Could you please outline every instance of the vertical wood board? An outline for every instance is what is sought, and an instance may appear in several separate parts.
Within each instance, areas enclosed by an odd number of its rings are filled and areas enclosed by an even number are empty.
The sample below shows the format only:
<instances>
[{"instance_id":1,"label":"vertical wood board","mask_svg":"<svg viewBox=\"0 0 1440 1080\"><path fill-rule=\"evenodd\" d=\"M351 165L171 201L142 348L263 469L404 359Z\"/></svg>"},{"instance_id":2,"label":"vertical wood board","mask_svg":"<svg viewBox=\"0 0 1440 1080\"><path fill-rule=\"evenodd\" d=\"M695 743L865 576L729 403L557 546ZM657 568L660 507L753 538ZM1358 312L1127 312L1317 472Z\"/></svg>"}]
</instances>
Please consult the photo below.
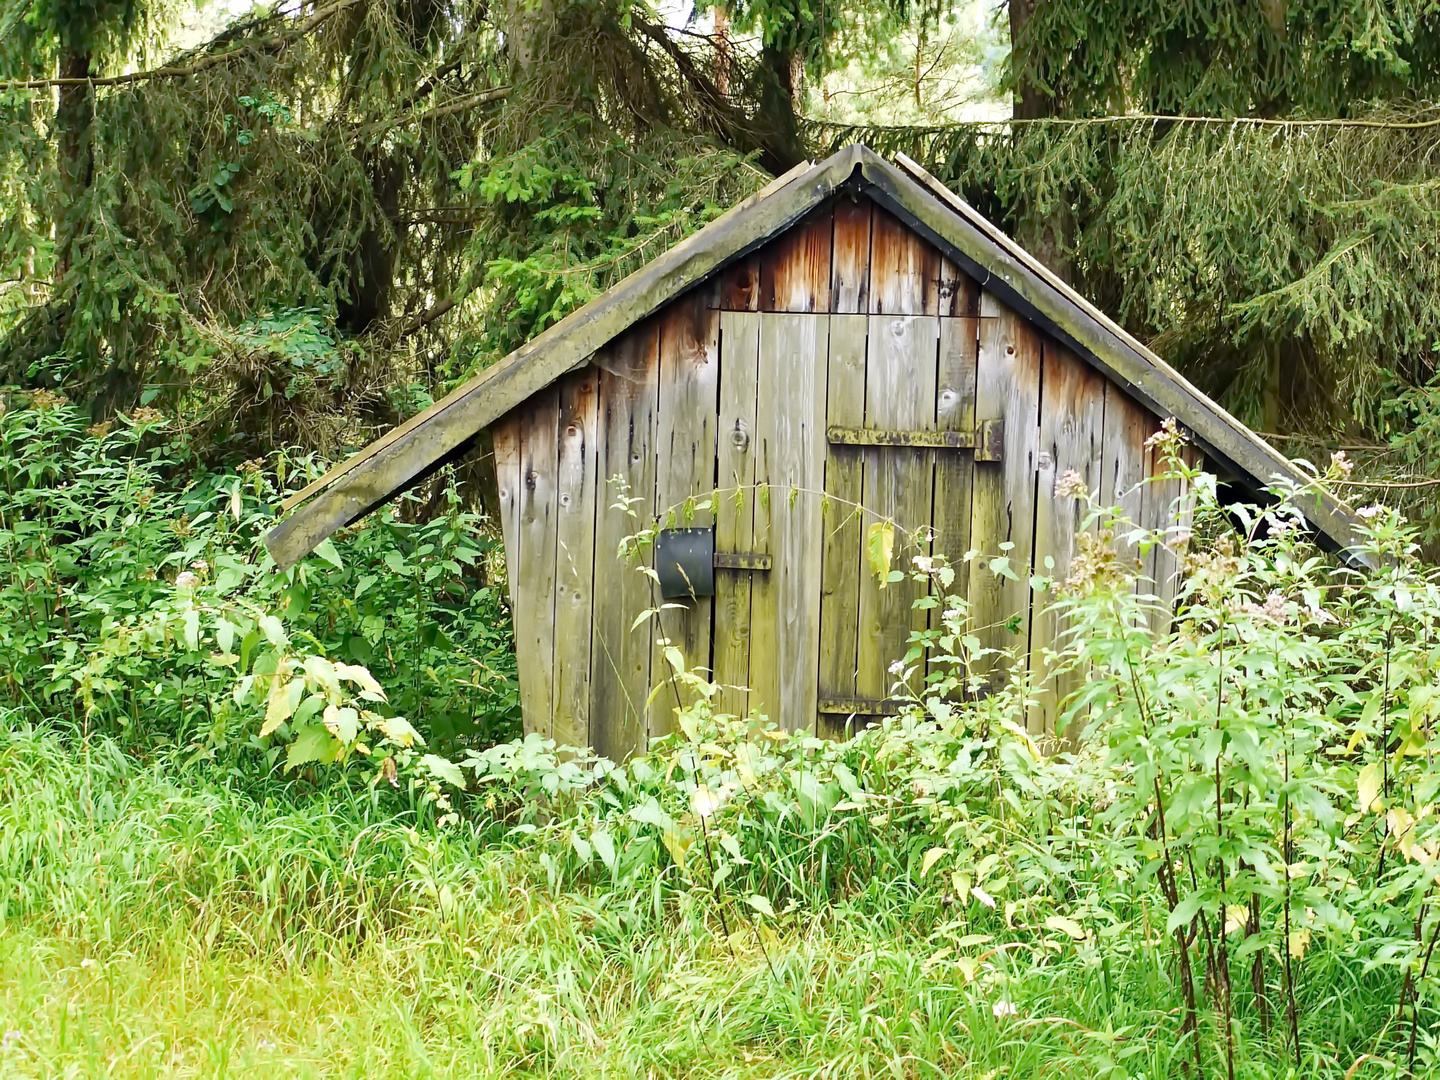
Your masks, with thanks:
<instances>
[{"instance_id":1,"label":"vertical wood board","mask_svg":"<svg viewBox=\"0 0 1440 1080\"><path fill-rule=\"evenodd\" d=\"M598 398L597 465L598 474L595 537L595 578L604 585L595 591L591 665L591 729L596 751L617 761L644 747L647 730L646 703L654 626L648 621L634 628L635 617L653 606L655 598L648 578L617 554L622 539L650 526L655 486L655 427L658 387L658 338L656 322L647 321L633 328L595 361L602 369ZM624 496L638 499L638 521L613 505ZM653 560L649 549L641 556L647 563Z\"/></svg>"},{"instance_id":2,"label":"vertical wood board","mask_svg":"<svg viewBox=\"0 0 1440 1080\"><path fill-rule=\"evenodd\" d=\"M556 547L553 692L554 710L553 737L561 746L588 747L590 743L590 689L596 517L598 484L596 464L598 369L590 366L563 379L559 388L559 437L557 475L557 542Z\"/></svg>"},{"instance_id":3,"label":"vertical wood board","mask_svg":"<svg viewBox=\"0 0 1440 1080\"><path fill-rule=\"evenodd\" d=\"M520 485L518 491L519 550L517 556L519 603L512 609L517 653L532 661L518 669L523 714L533 716L536 730L553 737L553 685L556 543L557 533L556 466L557 462L558 392L553 386L530 399L520 411Z\"/></svg>"}]
</instances>

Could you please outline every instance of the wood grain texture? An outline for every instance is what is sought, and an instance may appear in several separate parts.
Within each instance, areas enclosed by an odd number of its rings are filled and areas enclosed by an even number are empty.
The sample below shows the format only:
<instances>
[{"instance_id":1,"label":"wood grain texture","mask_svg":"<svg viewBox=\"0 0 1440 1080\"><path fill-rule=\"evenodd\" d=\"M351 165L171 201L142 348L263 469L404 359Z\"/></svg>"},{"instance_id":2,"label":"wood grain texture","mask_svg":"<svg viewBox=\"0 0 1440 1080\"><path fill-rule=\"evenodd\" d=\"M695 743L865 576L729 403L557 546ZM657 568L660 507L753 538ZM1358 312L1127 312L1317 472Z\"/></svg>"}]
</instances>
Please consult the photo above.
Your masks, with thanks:
<instances>
[{"instance_id":1,"label":"wood grain texture","mask_svg":"<svg viewBox=\"0 0 1440 1080\"><path fill-rule=\"evenodd\" d=\"M861 510L863 463L859 449L828 446L825 464L826 505L823 509L824 541L822 563L820 624L819 693L822 698L850 699L856 697L857 643L860 585L865 566L863 517ZM866 355L869 316L861 314L837 314L830 317L826 426L860 426L864 424ZM831 723L836 718L821 716L822 725ZM821 729L823 734L834 735L839 731Z\"/></svg>"},{"instance_id":2,"label":"wood grain texture","mask_svg":"<svg viewBox=\"0 0 1440 1080\"><path fill-rule=\"evenodd\" d=\"M593 596L595 568L595 528L599 487L596 456L599 370L591 365L559 382L559 438L556 480L557 496L553 690L554 738L560 746L590 747L590 690Z\"/></svg>"},{"instance_id":3,"label":"wood grain texture","mask_svg":"<svg viewBox=\"0 0 1440 1080\"><path fill-rule=\"evenodd\" d=\"M757 482L765 484L765 496L756 503L756 548L774 556L774 570L757 576L752 585L751 703L787 730L814 729L817 713L819 614L823 536L821 505L823 497L825 446L825 386L829 317L779 313L761 315L760 362L757 383Z\"/></svg>"},{"instance_id":4,"label":"wood grain texture","mask_svg":"<svg viewBox=\"0 0 1440 1080\"><path fill-rule=\"evenodd\" d=\"M936 249L893 215L877 206L873 211L871 233L870 312L877 314L922 315L939 313L942 259Z\"/></svg>"},{"instance_id":5,"label":"wood grain texture","mask_svg":"<svg viewBox=\"0 0 1440 1080\"><path fill-rule=\"evenodd\" d=\"M1056 486L1069 471L1078 475L1089 490L1095 490L1100 478L1104 429L1105 379L1060 345L1047 341L1042 344L1043 371L1037 496L1033 563L1036 574L1063 584L1077 548L1077 538L1083 527L1087 504L1082 499L1057 495ZM1056 598L1053 590L1032 595L1030 670L1037 705L1026 718L1032 734L1057 735L1057 718L1065 698L1078 687L1074 672L1056 672L1046 654L1061 652L1067 645L1062 617L1051 606Z\"/></svg>"},{"instance_id":6,"label":"wood grain texture","mask_svg":"<svg viewBox=\"0 0 1440 1080\"><path fill-rule=\"evenodd\" d=\"M715 290L701 288L671 306L659 318L659 390L655 516L661 527L708 527L715 524L710 505L715 491L720 368L719 346L720 314L715 305ZM666 604L659 617L663 638L680 649L688 668L709 670L712 666L711 649L712 597L694 597ZM676 709L691 703L676 683L671 666L659 652L652 658L652 681L667 684L653 699L650 711L650 737L658 737L674 729Z\"/></svg>"},{"instance_id":7,"label":"wood grain texture","mask_svg":"<svg viewBox=\"0 0 1440 1080\"><path fill-rule=\"evenodd\" d=\"M761 310L768 312L822 312L830 310L831 256L834 226L831 205L826 204L810 214L802 222L760 251L760 290Z\"/></svg>"},{"instance_id":8,"label":"wood grain texture","mask_svg":"<svg viewBox=\"0 0 1440 1080\"><path fill-rule=\"evenodd\" d=\"M935 427L939 430L971 431L975 429L979 318L944 318L939 321L938 362L935 405ZM972 452L936 455L933 520L933 550L946 558L957 573L953 591L962 596L966 593L966 571L964 556L971 542L972 487L976 465ZM937 628L940 609L936 609L935 622Z\"/></svg>"},{"instance_id":9,"label":"wood grain texture","mask_svg":"<svg viewBox=\"0 0 1440 1080\"><path fill-rule=\"evenodd\" d=\"M1137 565L1139 550L1128 535L1142 522L1145 496L1146 456L1145 441L1153 431L1155 422L1148 412L1111 383L1106 389L1105 426L1102 476L1099 491L1099 506L1106 508L1117 507L1124 520L1114 526L1116 551L1136 571L1144 568Z\"/></svg>"},{"instance_id":10,"label":"wood grain texture","mask_svg":"<svg viewBox=\"0 0 1440 1080\"><path fill-rule=\"evenodd\" d=\"M521 602L512 609L517 655L528 659L518 670L523 715L530 718L526 726L553 738L553 679L557 511L556 470L558 451L558 393L552 388L532 398L520 413L520 476L517 514L520 544L516 562Z\"/></svg>"},{"instance_id":11,"label":"wood grain texture","mask_svg":"<svg viewBox=\"0 0 1440 1080\"><path fill-rule=\"evenodd\" d=\"M653 606L655 599L648 578L617 554L623 539L650 525L655 485L655 427L658 393L658 334L655 322L649 320L626 335L595 360L601 371L598 402L597 445L598 498L595 531L595 579L605 584L596 591L592 623L591 694L592 738L597 752L618 761L645 747L647 734L646 701L650 679L653 625L649 622L633 627L637 615ZM622 496L639 498L639 521L613 506ZM650 562L654 553L647 550L642 557Z\"/></svg>"},{"instance_id":12,"label":"wood grain texture","mask_svg":"<svg viewBox=\"0 0 1440 1080\"><path fill-rule=\"evenodd\" d=\"M830 311L838 313L862 313L869 310L871 221L873 204L868 198L841 198L835 201L833 214L832 269L830 292Z\"/></svg>"},{"instance_id":13,"label":"wood grain texture","mask_svg":"<svg viewBox=\"0 0 1440 1080\"><path fill-rule=\"evenodd\" d=\"M976 422L1001 418L1004 422L1004 461L976 463L973 486L971 547L981 553L971 564L969 595L977 636L985 649L1012 650L1023 659L1028 653L1031 560L1033 544L1035 490L1039 450L1040 341L1034 330L1013 311L986 294L982 298L982 314L978 358ZM977 665L994 688L1008 668L991 655ZM996 573L992 568L995 559L1005 559L1009 574Z\"/></svg>"},{"instance_id":14,"label":"wood grain texture","mask_svg":"<svg viewBox=\"0 0 1440 1080\"><path fill-rule=\"evenodd\" d=\"M520 460L520 434L521 414L517 411L504 416L492 426L492 439L497 480L498 504L506 560L507 588L512 612L521 599L518 555L521 544L518 510L520 503L519 493L522 483ZM527 734L536 729L529 726L538 719L525 712L522 701L522 724ZM517 668L532 662L517 656Z\"/></svg>"},{"instance_id":15,"label":"wood grain texture","mask_svg":"<svg viewBox=\"0 0 1440 1080\"><path fill-rule=\"evenodd\" d=\"M1147 481L1141 522L1144 527L1164 536L1163 542L1154 544L1146 555L1141 590L1154 593L1155 605L1150 628L1159 635L1170 629L1180 583L1181 559L1186 548L1193 509L1187 483L1179 472L1193 463L1197 454L1196 447L1186 445L1179 449L1180 466L1166 461L1157 447L1145 447L1145 466Z\"/></svg>"},{"instance_id":16,"label":"wood grain texture","mask_svg":"<svg viewBox=\"0 0 1440 1080\"><path fill-rule=\"evenodd\" d=\"M717 461L718 508L716 526L716 551L749 553L755 551L755 496L756 386L758 368L760 316L751 312L721 312L720 317L720 345L721 351ZM713 646L714 680L723 686L715 706L717 710L744 717L749 707L752 573L718 569L715 579Z\"/></svg>"},{"instance_id":17,"label":"wood grain texture","mask_svg":"<svg viewBox=\"0 0 1440 1080\"><path fill-rule=\"evenodd\" d=\"M873 524L892 523L895 530L893 568L907 575L900 582L881 582L872 571L861 575L859 606L859 631L856 690L859 697L876 699L888 697L894 677L888 668L908 652L910 631L918 619L922 627L928 617L913 610L914 603L922 594L922 586L909 578L916 555L928 555L933 501L935 451L898 447L880 447L863 449L862 503L865 509L862 546ZM879 429L934 430L939 318L920 315L872 315L869 322L866 373L865 427ZM882 291L897 294L902 290L882 290L876 281L877 304L883 301Z\"/></svg>"}]
</instances>

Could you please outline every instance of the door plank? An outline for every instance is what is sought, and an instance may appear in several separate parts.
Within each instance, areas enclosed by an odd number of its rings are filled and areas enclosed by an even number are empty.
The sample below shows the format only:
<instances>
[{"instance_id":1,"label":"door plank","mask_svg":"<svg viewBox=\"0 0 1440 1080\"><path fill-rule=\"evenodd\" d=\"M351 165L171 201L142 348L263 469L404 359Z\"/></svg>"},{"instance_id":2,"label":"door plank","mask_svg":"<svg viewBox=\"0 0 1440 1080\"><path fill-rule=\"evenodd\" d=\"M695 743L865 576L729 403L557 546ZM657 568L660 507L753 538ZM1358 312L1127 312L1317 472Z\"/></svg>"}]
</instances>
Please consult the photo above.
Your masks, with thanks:
<instances>
[{"instance_id":1,"label":"door plank","mask_svg":"<svg viewBox=\"0 0 1440 1080\"><path fill-rule=\"evenodd\" d=\"M633 328L595 361L601 368L597 424L597 493L595 579L603 585L596 593L592 635L591 686L592 737L597 752L618 761L645 747L647 734L646 699L649 687L653 626L648 622L632 629L636 617L655 603L648 578L618 554L622 539L650 526L655 486L655 428L658 382L658 336L655 322L647 322ZM638 520L614 506L623 496L640 499ZM640 558L651 563L653 552L646 550Z\"/></svg>"},{"instance_id":2,"label":"door plank","mask_svg":"<svg viewBox=\"0 0 1440 1080\"><path fill-rule=\"evenodd\" d=\"M581 748L590 746L590 687L596 519L598 488L596 454L599 369L589 366L569 376L560 386L557 485L557 533L554 638L554 738L559 745Z\"/></svg>"},{"instance_id":3,"label":"door plank","mask_svg":"<svg viewBox=\"0 0 1440 1080\"><path fill-rule=\"evenodd\" d=\"M756 549L774 555L774 570L757 576L752 584L752 630L751 673L752 703L786 730L814 729L817 712L820 590L823 541L821 510L824 478L826 361L829 317L791 314L761 315L760 360L757 383L757 483L765 485L755 504Z\"/></svg>"},{"instance_id":4,"label":"door plank","mask_svg":"<svg viewBox=\"0 0 1440 1080\"><path fill-rule=\"evenodd\" d=\"M832 249L832 277L830 291L830 311L838 313L863 313L869 310L871 222L873 204L867 197L853 200L843 198L835 203Z\"/></svg>"},{"instance_id":5,"label":"door plank","mask_svg":"<svg viewBox=\"0 0 1440 1080\"><path fill-rule=\"evenodd\" d=\"M925 590L908 577L917 555L928 555L933 501L935 451L903 447L876 447L863 450L862 502L865 508L862 548L867 544L872 525L891 523L895 529L892 568L907 575L900 582L882 583L868 565L860 585L857 696L876 699L889 696L894 677L888 668L907 654L910 630L927 625L928 614L914 611L913 604ZM935 430L938 317L872 315L869 322L866 374L865 427L877 429Z\"/></svg>"},{"instance_id":6,"label":"door plank","mask_svg":"<svg viewBox=\"0 0 1440 1080\"><path fill-rule=\"evenodd\" d=\"M716 527L716 551L746 553L756 551L754 530L756 497L755 480L756 400L760 316L754 313L725 311L720 314L721 365L717 455L718 501ZM717 570L714 610L713 652L714 680L722 686L715 709L743 717L749 708L752 573Z\"/></svg>"},{"instance_id":7,"label":"door plank","mask_svg":"<svg viewBox=\"0 0 1440 1080\"><path fill-rule=\"evenodd\" d=\"M497 480L498 508L504 543L508 593L512 612L516 610L522 595L519 562L521 539L518 515L520 489L522 485L520 462L520 412L512 411L492 425L492 441ZM525 708L525 703L522 696L522 725L526 734L540 730L541 718ZM517 647L517 669L522 670L535 662L520 654Z\"/></svg>"},{"instance_id":8,"label":"door plank","mask_svg":"<svg viewBox=\"0 0 1440 1080\"><path fill-rule=\"evenodd\" d=\"M846 699L856 698L857 638L860 584L864 565L861 503L862 455L860 449L828 447L825 465L826 502L822 509L824 536L821 591L819 683L820 697ZM862 314L837 314L830 317L826 426L861 427L864 421L867 316ZM821 716L821 723L834 728L833 717ZM822 730L823 734L839 734L837 730Z\"/></svg>"}]
</instances>

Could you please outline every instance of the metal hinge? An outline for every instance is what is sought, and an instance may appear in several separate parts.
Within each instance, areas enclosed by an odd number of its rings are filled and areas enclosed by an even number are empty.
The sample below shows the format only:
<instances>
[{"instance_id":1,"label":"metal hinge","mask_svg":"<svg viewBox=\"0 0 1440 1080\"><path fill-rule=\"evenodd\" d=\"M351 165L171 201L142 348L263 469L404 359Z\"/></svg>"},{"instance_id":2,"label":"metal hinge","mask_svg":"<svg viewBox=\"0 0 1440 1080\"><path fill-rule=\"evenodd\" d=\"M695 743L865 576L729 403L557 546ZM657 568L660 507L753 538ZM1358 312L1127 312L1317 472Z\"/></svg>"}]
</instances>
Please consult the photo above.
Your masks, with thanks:
<instances>
[{"instance_id":1,"label":"metal hinge","mask_svg":"<svg viewBox=\"0 0 1440 1080\"><path fill-rule=\"evenodd\" d=\"M973 450L976 461L997 462L1003 460L1003 420L987 420L979 422L974 430L917 430L905 431L831 426L827 432L829 444L841 446Z\"/></svg>"},{"instance_id":2,"label":"metal hinge","mask_svg":"<svg viewBox=\"0 0 1440 1080\"><path fill-rule=\"evenodd\" d=\"M896 715L908 702L892 699L842 698L820 698L818 702L818 713L830 715Z\"/></svg>"}]
</instances>

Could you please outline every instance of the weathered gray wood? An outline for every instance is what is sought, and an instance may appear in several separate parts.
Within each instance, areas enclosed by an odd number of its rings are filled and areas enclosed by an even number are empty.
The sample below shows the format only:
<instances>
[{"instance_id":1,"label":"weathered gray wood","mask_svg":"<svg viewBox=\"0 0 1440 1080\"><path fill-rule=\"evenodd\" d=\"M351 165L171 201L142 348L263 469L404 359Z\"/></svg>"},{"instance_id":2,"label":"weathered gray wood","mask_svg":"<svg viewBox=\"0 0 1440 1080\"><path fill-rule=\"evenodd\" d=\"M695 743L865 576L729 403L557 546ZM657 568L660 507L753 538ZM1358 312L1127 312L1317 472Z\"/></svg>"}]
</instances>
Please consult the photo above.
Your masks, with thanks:
<instances>
[{"instance_id":1,"label":"weathered gray wood","mask_svg":"<svg viewBox=\"0 0 1440 1080\"><path fill-rule=\"evenodd\" d=\"M1208 456L1257 488L1279 475L1304 484L1304 478L1283 458L1013 244L925 172L907 161L910 176L861 147L850 147L820 165L778 186L771 194L736 209L680 244L415 418L370 445L302 494L325 490L267 534L266 543L279 566L290 566L336 529L358 518L440 463L466 451L476 432L576 365L631 324L812 211L859 173L862 189L915 227L968 275L986 280L987 288L1102 371L1157 416L1177 416ZM1355 518L1344 504L1321 491L1319 505L1307 507L1307 515L1329 541L1344 550L1354 543Z\"/></svg>"},{"instance_id":2,"label":"weathered gray wood","mask_svg":"<svg viewBox=\"0 0 1440 1080\"><path fill-rule=\"evenodd\" d=\"M720 368L719 359L720 312L714 305L715 290L703 287L677 302L660 316L659 396L655 514L662 527L705 527L715 524L710 506L715 491ZM699 597L667 604L659 617L663 638L680 649L688 669L711 669L712 597ZM693 695L682 690L667 659L658 652L652 659L652 682L666 684L653 698L650 714L650 734L653 739L674 729L675 709L691 704Z\"/></svg>"},{"instance_id":3,"label":"weathered gray wood","mask_svg":"<svg viewBox=\"0 0 1440 1080\"><path fill-rule=\"evenodd\" d=\"M595 595L592 622L591 690L591 736L597 751L618 761L645 747L648 732L646 704L650 682L653 625L648 621L635 628L636 617L657 603L648 578L617 553L623 539L652 524L656 461L654 448L658 385L658 335L655 321L647 321L628 333L596 359L601 371L598 405L597 465L599 482L595 531L595 579L605 584ZM614 506L624 497L637 498L638 521ZM654 554L647 550L642 557L647 564Z\"/></svg>"},{"instance_id":4,"label":"weathered gray wood","mask_svg":"<svg viewBox=\"0 0 1440 1080\"><path fill-rule=\"evenodd\" d=\"M559 385L560 404L558 462L556 479L558 528L556 545L554 647L554 737L559 745L581 748L590 746L590 682L597 498L598 489L596 452L599 369L591 366L567 376Z\"/></svg>"},{"instance_id":5,"label":"weathered gray wood","mask_svg":"<svg viewBox=\"0 0 1440 1080\"><path fill-rule=\"evenodd\" d=\"M1089 490L1096 490L1100 478L1104 429L1105 380L1100 374L1051 341L1042 344L1043 369L1040 444L1033 562L1036 574L1063 584L1077 549L1077 537L1083 528L1086 503L1077 497L1057 495L1056 486L1069 471L1077 474ZM1030 671L1037 705L1027 720L1033 734L1054 736L1058 733L1057 717L1065 698L1078 686L1073 672L1053 673L1046 652L1060 653L1069 643L1063 619L1052 607L1056 597L1054 590L1036 593L1032 598Z\"/></svg>"},{"instance_id":6,"label":"weathered gray wood","mask_svg":"<svg viewBox=\"0 0 1440 1080\"><path fill-rule=\"evenodd\" d=\"M756 505L756 549L774 555L774 570L752 581L751 704L788 730L813 729L817 713L819 622L823 536L821 509L824 479L825 381L829 317L824 315L762 314L757 392L757 478L767 489ZM761 547L762 523L766 547Z\"/></svg>"},{"instance_id":7,"label":"weathered gray wood","mask_svg":"<svg viewBox=\"0 0 1440 1080\"><path fill-rule=\"evenodd\" d=\"M527 402L520 421L520 485L518 491L519 550L516 559L519 587L519 603L512 608L517 657L523 657L518 670L522 711L527 728L553 737L553 682L557 513L556 470L557 466L558 394L553 387Z\"/></svg>"},{"instance_id":8,"label":"weathered gray wood","mask_svg":"<svg viewBox=\"0 0 1440 1080\"><path fill-rule=\"evenodd\" d=\"M873 314L921 315L939 313L942 258L936 249L893 215L877 207L872 212L871 240L870 309Z\"/></svg>"},{"instance_id":9,"label":"weathered gray wood","mask_svg":"<svg viewBox=\"0 0 1440 1080\"><path fill-rule=\"evenodd\" d=\"M1126 535L1141 523L1145 496L1146 456L1145 441L1153 430L1154 420L1146 410L1134 402L1118 388L1111 385L1106 390L1104 453L1102 477L1099 492L1099 504L1106 508L1117 507L1125 520L1115 526L1117 551L1136 573L1144 568L1138 564L1139 550Z\"/></svg>"},{"instance_id":10,"label":"weathered gray wood","mask_svg":"<svg viewBox=\"0 0 1440 1080\"><path fill-rule=\"evenodd\" d=\"M754 552L756 400L760 319L756 313L724 311L720 314L721 351L717 465L718 503L716 527L716 551ZM713 651L714 680L722 686L716 705L717 710L744 717L749 707L752 573L717 570L715 580Z\"/></svg>"},{"instance_id":11,"label":"weathered gray wood","mask_svg":"<svg viewBox=\"0 0 1440 1080\"><path fill-rule=\"evenodd\" d=\"M863 555L864 534L861 507L862 455L857 451L830 446L826 457L825 470L824 542L821 585L819 683L821 697L848 700L856 697L857 643L860 581L865 563ZM830 318L827 391L827 425L856 425L864 423L865 386L868 316L861 314L835 314ZM821 734L840 735L839 729L827 729L827 716L821 716Z\"/></svg>"},{"instance_id":12,"label":"weathered gray wood","mask_svg":"<svg viewBox=\"0 0 1440 1080\"><path fill-rule=\"evenodd\" d=\"M522 596L518 557L521 545L521 535L518 516L520 501L519 493L522 485L520 442L521 412L515 411L502 418L492 426L492 438L497 480L498 504L506 561L507 589L513 611ZM537 718L525 713L522 702L522 723L527 734L535 729L529 726ZM524 663L517 658L517 665Z\"/></svg>"},{"instance_id":13,"label":"weathered gray wood","mask_svg":"<svg viewBox=\"0 0 1440 1080\"><path fill-rule=\"evenodd\" d=\"M857 694L865 699L888 697L895 678L889 667L907 654L910 630L927 625L928 614L914 611L914 603L925 591L910 576L916 555L928 555L932 517L934 451L904 447L864 449L863 503L865 510L862 545L874 524L890 525L894 530L894 569L906 575L901 581L885 583L871 571L861 576ZM872 316L869 324L866 375L866 426L881 429L934 429L939 318L921 315ZM887 290L877 275L873 294L878 307L885 305ZM909 304L902 295L893 306Z\"/></svg>"},{"instance_id":14,"label":"weathered gray wood","mask_svg":"<svg viewBox=\"0 0 1440 1080\"><path fill-rule=\"evenodd\" d=\"M1150 621L1152 630L1158 634L1167 633L1170 627L1179 585L1180 559L1186 546L1191 512L1186 482L1179 475L1175 465L1166 461L1158 447L1146 447L1145 462L1147 481L1142 516L1143 526L1164 536L1164 541L1154 545L1146 555L1142 590L1153 592L1156 599L1155 611ZM1182 467L1194 461L1195 447L1184 446L1179 450Z\"/></svg>"},{"instance_id":15,"label":"weathered gray wood","mask_svg":"<svg viewBox=\"0 0 1440 1080\"><path fill-rule=\"evenodd\" d=\"M1304 475L1275 450L1047 270L1041 264L911 160L901 157L905 172L866 151L858 164L865 182L862 188L886 208L901 215L968 273L985 282L985 288L1118 383L1123 390L1158 417L1173 416L1192 434L1205 454L1257 488L1265 488L1278 476L1304 485ZM1352 550L1358 523L1351 510L1327 491L1306 506L1307 519L1352 560L1364 563L1368 557Z\"/></svg>"},{"instance_id":16,"label":"weathered gray wood","mask_svg":"<svg viewBox=\"0 0 1440 1080\"><path fill-rule=\"evenodd\" d=\"M937 389L935 405L937 430L973 430L977 424L975 411L979 320L970 318L942 318L939 325ZM963 560L971 539L971 506L973 475L976 467L973 455L965 454L938 455L936 460L933 523L934 532L933 551L947 560L957 575L951 592L962 596L966 593L967 570ZM944 608L940 606L932 617L932 624L938 629Z\"/></svg>"},{"instance_id":17,"label":"weathered gray wood","mask_svg":"<svg viewBox=\"0 0 1440 1080\"><path fill-rule=\"evenodd\" d=\"M978 463L974 474L971 547L980 553L971 564L969 593L977 636L984 648L1013 651L1023 665L1028 649L1034 501L1039 449L1040 346L1038 336L1013 310L995 300L987 291L983 297L978 363L976 421L1000 417L1005 422L1005 460L999 464ZM976 665L994 686L1008 668L991 655ZM996 573L996 559L1004 560L1009 573Z\"/></svg>"}]
</instances>

